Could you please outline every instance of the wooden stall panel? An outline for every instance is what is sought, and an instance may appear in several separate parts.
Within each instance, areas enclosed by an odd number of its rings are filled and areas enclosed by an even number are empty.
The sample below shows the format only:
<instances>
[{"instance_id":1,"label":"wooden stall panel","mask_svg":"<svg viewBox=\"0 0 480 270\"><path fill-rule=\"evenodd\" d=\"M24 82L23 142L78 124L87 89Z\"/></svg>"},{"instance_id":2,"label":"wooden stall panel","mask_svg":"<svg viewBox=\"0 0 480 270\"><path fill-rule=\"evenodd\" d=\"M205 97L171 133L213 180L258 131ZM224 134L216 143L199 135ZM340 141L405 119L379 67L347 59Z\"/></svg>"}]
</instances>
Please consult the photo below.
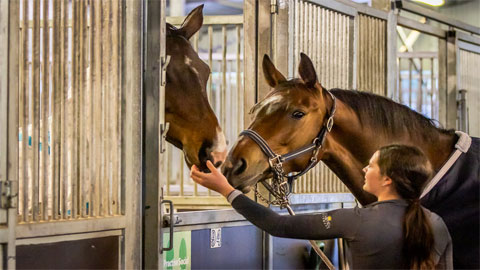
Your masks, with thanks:
<instances>
[{"instance_id":1,"label":"wooden stall panel","mask_svg":"<svg viewBox=\"0 0 480 270\"><path fill-rule=\"evenodd\" d=\"M19 217L19 222L31 222L119 215L121 211L121 143L121 93L122 15L122 2L118 0L81 1L77 0L23 0L20 4L20 47L19 128Z\"/></svg>"}]
</instances>

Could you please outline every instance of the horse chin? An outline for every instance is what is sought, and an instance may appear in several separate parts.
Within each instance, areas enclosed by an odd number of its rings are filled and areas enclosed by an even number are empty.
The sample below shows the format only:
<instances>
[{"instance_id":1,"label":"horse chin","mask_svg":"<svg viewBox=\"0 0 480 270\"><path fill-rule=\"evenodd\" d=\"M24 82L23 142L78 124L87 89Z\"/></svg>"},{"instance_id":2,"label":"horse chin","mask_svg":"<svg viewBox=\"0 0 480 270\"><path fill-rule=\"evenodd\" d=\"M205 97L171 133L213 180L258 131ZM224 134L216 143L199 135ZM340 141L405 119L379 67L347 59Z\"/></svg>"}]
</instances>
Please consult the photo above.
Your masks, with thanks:
<instances>
[{"instance_id":1,"label":"horse chin","mask_svg":"<svg viewBox=\"0 0 480 270\"><path fill-rule=\"evenodd\" d=\"M244 177L242 180L238 181L242 184L237 185L235 188L241 191L246 194L246 193L250 192L255 185L256 184L266 179L268 179L268 173L264 172L264 173L256 175L249 177Z\"/></svg>"}]
</instances>

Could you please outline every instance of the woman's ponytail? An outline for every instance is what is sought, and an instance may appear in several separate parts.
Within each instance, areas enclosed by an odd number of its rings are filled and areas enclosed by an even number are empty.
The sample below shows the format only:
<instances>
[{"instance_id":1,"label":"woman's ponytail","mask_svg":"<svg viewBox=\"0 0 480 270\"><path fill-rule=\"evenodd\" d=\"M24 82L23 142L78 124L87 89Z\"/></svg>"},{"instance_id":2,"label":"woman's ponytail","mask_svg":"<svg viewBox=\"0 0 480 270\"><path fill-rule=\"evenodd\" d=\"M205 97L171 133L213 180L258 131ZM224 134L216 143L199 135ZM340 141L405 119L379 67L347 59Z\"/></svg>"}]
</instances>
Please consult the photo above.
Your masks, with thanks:
<instances>
[{"instance_id":1,"label":"woman's ponytail","mask_svg":"<svg viewBox=\"0 0 480 270\"><path fill-rule=\"evenodd\" d=\"M435 267L433 259L433 255L434 237L429 219L421 207L417 199L410 202L405 214L403 223L404 241L403 251L408 261L407 267L411 269L434 269Z\"/></svg>"},{"instance_id":2,"label":"woman's ponytail","mask_svg":"<svg viewBox=\"0 0 480 270\"><path fill-rule=\"evenodd\" d=\"M432 229L429 218L421 207L419 198L424 186L429 179L432 173L431 165L427 158L418 148L404 145L391 145L383 147L379 150L379 159L378 163L382 174L386 175L392 179L393 185L398 194L407 201L409 205L406 210L403 223L404 239L403 253L406 259L406 268L413 269L435 269L433 257L434 238Z\"/></svg>"}]
</instances>

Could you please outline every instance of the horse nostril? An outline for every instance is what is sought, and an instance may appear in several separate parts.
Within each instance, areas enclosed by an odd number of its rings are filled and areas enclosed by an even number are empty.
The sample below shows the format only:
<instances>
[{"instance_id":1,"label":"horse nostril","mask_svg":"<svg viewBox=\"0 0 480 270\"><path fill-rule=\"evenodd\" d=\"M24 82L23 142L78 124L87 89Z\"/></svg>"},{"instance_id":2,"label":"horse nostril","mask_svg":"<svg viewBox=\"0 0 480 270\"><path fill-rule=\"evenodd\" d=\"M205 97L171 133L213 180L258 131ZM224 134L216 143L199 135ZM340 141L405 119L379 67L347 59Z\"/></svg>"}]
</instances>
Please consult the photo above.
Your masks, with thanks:
<instances>
[{"instance_id":1,"label":"horse nostril","mask_svg":"<svg viewBox=\"0 0 480 270\"><path fill-rule=\"evenodd\" d=\"M214 166L218 168L218 166L219 168L222 163L222 161L216 161L218 162L214 163Z\"/></svg>"},{"instance_id":2,"label":"horse nostril","mask_svg":"<svg viewBox=\"0 0 480 270\"><path fill-rule=\"evenodd\" d=\"M234 175L238 175L244 172L247 166L245 159L241 158L239 162L236 163L233 169L233 173Z\"/></svg>"}]
</instances>

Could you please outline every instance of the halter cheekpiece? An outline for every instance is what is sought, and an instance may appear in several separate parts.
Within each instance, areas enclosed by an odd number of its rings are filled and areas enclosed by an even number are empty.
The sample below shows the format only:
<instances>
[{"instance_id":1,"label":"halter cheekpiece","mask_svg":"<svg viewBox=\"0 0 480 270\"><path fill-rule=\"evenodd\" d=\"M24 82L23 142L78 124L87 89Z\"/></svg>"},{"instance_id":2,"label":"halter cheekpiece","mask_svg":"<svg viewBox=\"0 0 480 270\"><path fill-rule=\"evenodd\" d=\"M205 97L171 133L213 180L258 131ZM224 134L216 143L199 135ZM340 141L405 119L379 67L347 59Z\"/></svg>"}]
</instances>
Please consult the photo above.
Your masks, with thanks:
<instances>
[{"instance_id":1,"label":"halter cheekpiece","mask_svg":"<svg viewBox=\"0 0 480 270\"><path fill-rule=\"evenodd\" d=\"M272 202L266 199L255 189L257 195L266 202L271 204L278 205L283 208L288 204L288 196L291 192L293 181L306 173L318 163L317 156L318 151L321 149L327 135L332 129L334 122L334 117L336 110L336 98L331 92L325 89L332 99L332 106L329 113L326 114L322 127L320 131L311 143L298 149L283 155L276 154L270 147L266 141L256 132L250 129L245 130L240 133L240 135L246 135L256 142L262 151L269 159L269 165L274 174L271 185L265 181L261 182L275 198ZM284 174L283 163L298 157L312 150L312 154L307 167L297 174L291 175Z\"/></svg>"}]
</instances>

